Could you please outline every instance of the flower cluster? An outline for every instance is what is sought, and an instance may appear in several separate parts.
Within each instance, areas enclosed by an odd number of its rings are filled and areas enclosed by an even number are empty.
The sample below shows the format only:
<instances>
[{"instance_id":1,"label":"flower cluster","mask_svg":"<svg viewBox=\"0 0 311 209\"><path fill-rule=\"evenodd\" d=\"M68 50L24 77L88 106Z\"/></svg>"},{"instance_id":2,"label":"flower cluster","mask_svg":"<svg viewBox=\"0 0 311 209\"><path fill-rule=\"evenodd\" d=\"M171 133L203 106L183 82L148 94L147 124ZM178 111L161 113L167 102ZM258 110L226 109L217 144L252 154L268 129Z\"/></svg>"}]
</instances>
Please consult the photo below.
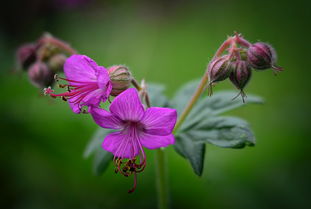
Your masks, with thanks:
<instances>
[{"instance_id":1,"label":"flower cluster","mask_svg":"<svg viewBox=\"0 0 311 209\"><path fill-rule=\"evenodd\" d=\"M36 87L41 88L53 85L54 81L54 75L59 72L63 72L63 66L68 55L77 53L68 44L46 33L36 41L33 43L28 43L24 44L17 49L16 54L16 64L17 69L27 71L30 82Z\"/></svg>"},{"instance_id":2,"label":"flower cluster","mask_svg":"<svg viewBox=\"0 0 311 209\"><path fill-rule=\"evenodd\" d=\"M64 67L65 79L56 75L56 80L62 80L67 82L67 84L58 84L62 88L67 88L67 92L57 94L49 87L44 89L44 93L54 98L59 97L68 102L73 112L78 114L82 112L86 113L90 113L96 123L103 128L116 130L114 132L106 136L102 144L103 149L114 154L114 161L116 168L116 172L126 176L134 175L134 187L128 192L132 192L136 189L137 173L143 171L146 165L146 156L143 148L154 149L165 147L175 142L172 132L176 122L177 116L176 110L171 108L151 107L145 109L140 99L139 92L133 88L129 88L132 80L131 74L126 66L116 65L107 69L102 66L98 66L96 62L84 55L73 55L65 61ZM108 111L100 107L100 103L107 100L111 96L116 96L110 106ZM84 107L88 109L81 109Z\"/></svg>"},{"instance_id":3,"label":"flower cluster","mask_svg":"<svg viewBox=\"0 0 311 209\"><path fill-rule=\"evenodd\" d=\"M209 95L212 95L212 87L215 83L226 80L228 77L235 87L240 90L239 94L237 96L241 95L244 103L245 96L244 89L251 77L252 73L252 68L256 70L265 70L271 68L273 69L275 73L284 70L276 65L276 53L274 49L267 43L259 42L252 44L248 41L243 38L240 34L236 34L232 37L229 37L221 46L216 53L216 54L210 63L209 63L207 71L209 79ZM227 53L223 52L227 51Z\"/></svg>"}]
</instances>

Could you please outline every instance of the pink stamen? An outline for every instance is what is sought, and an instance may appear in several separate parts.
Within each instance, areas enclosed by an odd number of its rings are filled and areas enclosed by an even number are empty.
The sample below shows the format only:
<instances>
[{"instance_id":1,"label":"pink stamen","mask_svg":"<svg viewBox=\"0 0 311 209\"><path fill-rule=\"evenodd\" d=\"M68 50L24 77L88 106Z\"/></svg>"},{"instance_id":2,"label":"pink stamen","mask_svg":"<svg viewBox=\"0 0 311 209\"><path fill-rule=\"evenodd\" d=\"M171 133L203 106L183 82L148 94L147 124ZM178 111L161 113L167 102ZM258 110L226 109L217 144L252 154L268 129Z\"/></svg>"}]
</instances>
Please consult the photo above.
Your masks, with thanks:
<instances>
[{"instance_id":1,"label":"pink stamen","mask_svg":"<svg viewBox=\"0 0 311 209\"><path fill-rule=\"evenodd\" d=\"M98 85L96 81L92 82L76 81L59 77L56 74L55 79L58 80L64 80L68 82L76 83L78 84L68 84L60 85L61 88L67 87L68 88L68 92L60 93L61 94L56 94L52 93L55 91L50 88L44 89L44 93L50 95L50 96L55 98L58 97L62 97L64 100L71 99L75 98L75 100L71 101L72 103L76 104L81 102L88 94L97 89L98 89Z\"/></svg>"}]
</instances>

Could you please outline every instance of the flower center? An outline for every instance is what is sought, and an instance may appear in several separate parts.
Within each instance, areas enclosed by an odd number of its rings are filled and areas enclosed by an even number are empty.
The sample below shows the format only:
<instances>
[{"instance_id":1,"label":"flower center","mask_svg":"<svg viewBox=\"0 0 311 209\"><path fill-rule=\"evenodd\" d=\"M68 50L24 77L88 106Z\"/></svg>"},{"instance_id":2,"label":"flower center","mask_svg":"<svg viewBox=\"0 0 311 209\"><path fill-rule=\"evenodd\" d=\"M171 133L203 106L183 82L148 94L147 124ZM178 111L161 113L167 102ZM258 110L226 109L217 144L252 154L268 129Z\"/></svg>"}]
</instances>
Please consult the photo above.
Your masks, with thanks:
<instances>
[{"instance_id":1,"label":"flower center","mask_svg":"<svg viewBox=\"0 0 311 209\"><path fill-rule=\"evenodd\" d=\"M116 155L113 160L116 168L115 171L116 173L120 173L126 177L134 175L134 183L133 188L128 191L130 193L134 192L136 188L137 182L137 173L141 172L145 169L146 165L146 156L142 146L139 139L139 134L144 128L143 124L139 122L133 121L125 121L123 130L121 131L126 137L120 144L118 148ZM125 146L131 146L130 148L132 152L130 158L123 158L117 156L122 156L121 150L128 148ZM137 147L139 153L137 156Z\"/></svg>"}]
</instances>

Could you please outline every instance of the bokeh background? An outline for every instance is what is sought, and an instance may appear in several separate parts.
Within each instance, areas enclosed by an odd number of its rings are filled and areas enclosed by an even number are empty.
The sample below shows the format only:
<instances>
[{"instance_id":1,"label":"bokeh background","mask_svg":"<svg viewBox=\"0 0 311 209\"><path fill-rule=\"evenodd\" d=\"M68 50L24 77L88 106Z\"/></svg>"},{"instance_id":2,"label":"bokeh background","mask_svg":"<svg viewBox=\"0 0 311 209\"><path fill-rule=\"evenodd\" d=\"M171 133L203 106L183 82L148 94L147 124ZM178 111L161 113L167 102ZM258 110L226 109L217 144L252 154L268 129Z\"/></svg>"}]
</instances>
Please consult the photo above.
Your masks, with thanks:
<instances>
[{"instance_id":1,"label":"bokeh background","mask_svg":"<svg viewBox=\"0 0 311 209\"><path fill-rule=\"evenodd\" d=\"M277 1L265 0L257 1L243 0L233 1L229 0L183 1L173 0L147 1L139 0L131 1L59 0L49 1L29 0L27 1L7 1L0 6L0 90L1 100L0 105L1 135L0 158L1 167L0 178L0 207L8 209L66 209L70 208L83 209L156 208L155 177L152 151L147 152L149 163L145 172L139 176L138 189L134 194L128 196L127 191L132 185L132 180L114 174L113 165L101 176L94 176L92 172L92 159L83 160L83 152L88 141L97 127L88 115L76 115L71 112L66 103L40 96L40 91L30 84L26 74L17 74L12 71L14 67L14 50L22 43L36 40L44 31L48 31L57 37L67 41L81 53L90 56L101 65L126 64L138 79L144 78L148 81L164 83L167 87L166 92L169 97L186 81L200 77L216 49L234 31L240 31L251 43L259 40L271 43L277 50L279 59L278 63L286 70L275 77L271 70L255 73L246 91L264 97L266 101L264 105L247 106L227 114L245 118L250 122L257 138L257 146L239 150L223 149L208 145L203 176L199 178L193 173L189 163L175 153L172 147L167 149L169 160L169 176L172 208L211 208L215 209L226 208L238 209L263 208L309 208L311 203L310 134L311 101L310 92L310 37L311 1ZM233 88L229 82L224 82L216 87L215 91Z\"/></svg>"}]
</instances>

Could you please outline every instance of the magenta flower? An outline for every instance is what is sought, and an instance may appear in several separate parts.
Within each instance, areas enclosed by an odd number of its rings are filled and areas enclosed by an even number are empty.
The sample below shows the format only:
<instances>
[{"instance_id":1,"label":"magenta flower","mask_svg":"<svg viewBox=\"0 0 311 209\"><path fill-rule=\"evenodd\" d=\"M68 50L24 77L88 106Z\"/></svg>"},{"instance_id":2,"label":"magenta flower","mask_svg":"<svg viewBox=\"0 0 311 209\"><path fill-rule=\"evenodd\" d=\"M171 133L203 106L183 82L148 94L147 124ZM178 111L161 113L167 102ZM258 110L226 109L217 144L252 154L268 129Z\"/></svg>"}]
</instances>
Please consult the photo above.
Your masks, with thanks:
<instances>
[{"instance_id":1,"label":"magenta flower","mask_svg":"<svg viewBox=\"0 0 311 209\"><path fill-rule=\"evenodd\" d=\"M62 97L65 101L69 100L68 101L74 113L80 113L83 106L99 106L100 101L105 102L110 94L112 87L108 73L108 71L103 67L97 65L95 61L88 57L84 55L73 55L67 59L64 65L64 71L66 78L62 78L58 77L56 79L66 80L69 83L65 85L58 85L63 88L66 87L68 90L68 92L58 94L54 94L52 89L48 88L44 90L45 94L48 94L53 97Z\"/></svg>"},{"instance_id":2,"label":"magenta flower","mask_svg":"<svg viewBox=\"0 0 311 209\"><path fill-rule=\"evenodd\" d=\"M136 186L136 173L140 172L146 167L146 156L143 147L150 149L156 149L161 147L165 147L169 145L174 144L175 140L172 132L176 122L177 117L177 113L175 109L168 108L154 107L148 108L145 110L140 100L136 89L131 88L126 90L116 97L110 106L110 112L100 108L92 107L90 108L90 112L93 118L98 125L104 128L119 130L106 136L102 144L103 149L114 154L114 160L116 167L116 172L119 172L125 176L128 176L134 173L134 188L128 192L133 192Z\"/></svg>"}]
</instances>

